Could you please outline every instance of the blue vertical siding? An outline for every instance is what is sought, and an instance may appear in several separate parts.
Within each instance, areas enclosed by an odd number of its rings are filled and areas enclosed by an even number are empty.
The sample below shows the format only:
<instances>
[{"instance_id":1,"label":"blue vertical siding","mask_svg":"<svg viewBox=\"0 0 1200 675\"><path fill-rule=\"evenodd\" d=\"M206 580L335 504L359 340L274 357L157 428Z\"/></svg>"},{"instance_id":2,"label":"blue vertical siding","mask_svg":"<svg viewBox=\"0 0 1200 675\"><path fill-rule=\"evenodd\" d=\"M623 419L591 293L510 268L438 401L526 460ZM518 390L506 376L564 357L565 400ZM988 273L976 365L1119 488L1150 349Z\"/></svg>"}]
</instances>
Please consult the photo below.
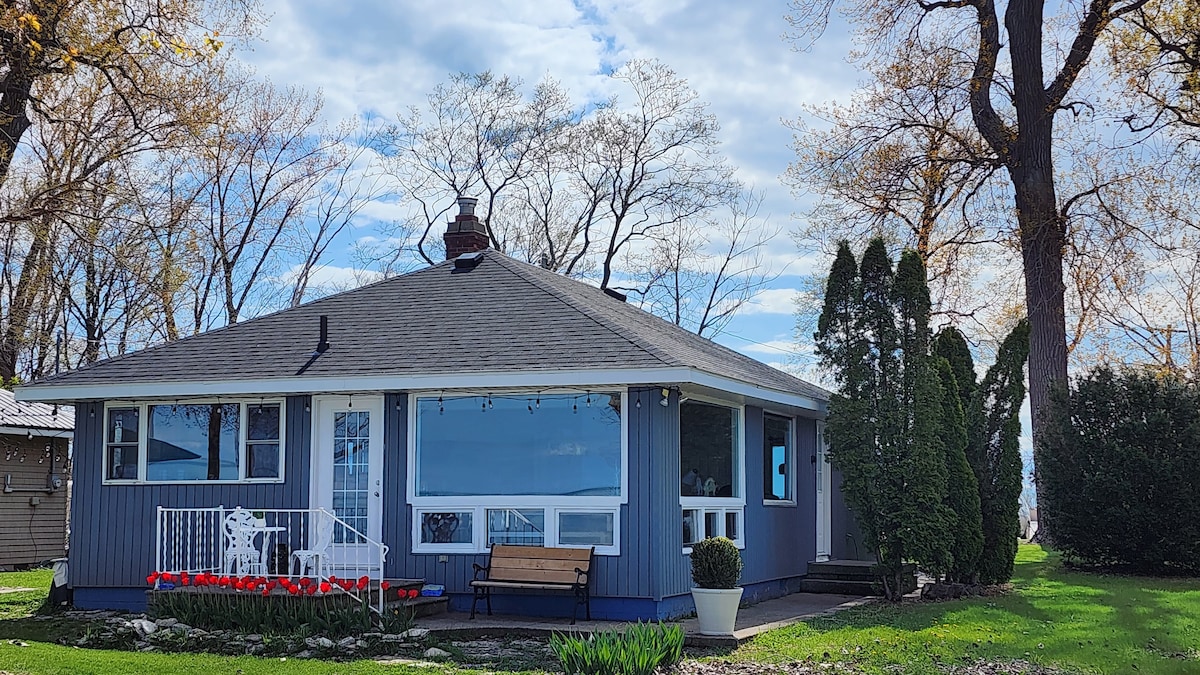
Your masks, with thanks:
<instances>
[{"instance_id":1,"label":"blue vertical siding","mask_svg":"<svg viewBox=\"0 0 1200 675\"><path fill-rule=\"evenodd\" d=\"M185 508L211 507L219 505L270 508L308 508L311 432L308 396L294 396L287 399L285 465L285 482L269 484L238 484L102 485L104 413L102 403L87 402L77 404L71 504L71 525L69 559L69 584L75 587L145 587L145 577L155 565L154 540L158 506Z\"/></svg>"},{"instance_id":2,"label":"blue vertical siding","mask_svg":"<svg viewBox=\"0 0 1200 675\"><path fill-rule=\"evenodd\" d=\"M831 542L830 553L832 559L861 560L876 560L874 552L865 546L856 518L845 501L841 488L842 476L840 471L833 470L831 476L832 487L831 506Z\"/></svg>"},{"instance_id":3,"label":"blue vertical siding","mask_svg":"<svg viewBox=\"0 0 1200 675\"><path fill-rule=\"evenodd\" d=\"M668 407L658 405L660 393L657 389L644 390L643 399L649 398L649 404L643 406L648 418L646 422L650 430L649 445L651 474L649 478L652 496L650 519L652 526L652 539L649 543L656 585L653 599L657 600L690 592L691 583L690 560L683 552L682 513L680 505L680 478L682 474L680 455L679 399L676 390L670 393Z\"/></svg>"},{"instance_id":4,"label":"blue vertical siding","mask_svg":"<svg viewBox=\"0 0 1200 675\"><path fill-rule=\"evenodd\" d=\"M815 481L809 457L815 449L815 422L802 418L793 420L793 444L795 448L796 504L764 504L764 409L747 405L745 419L746 465L745 549L743 553L744 567L741 583L750 584L802 576L807 572L807 563L815 558Z\"/></svg>"}]
</instances>

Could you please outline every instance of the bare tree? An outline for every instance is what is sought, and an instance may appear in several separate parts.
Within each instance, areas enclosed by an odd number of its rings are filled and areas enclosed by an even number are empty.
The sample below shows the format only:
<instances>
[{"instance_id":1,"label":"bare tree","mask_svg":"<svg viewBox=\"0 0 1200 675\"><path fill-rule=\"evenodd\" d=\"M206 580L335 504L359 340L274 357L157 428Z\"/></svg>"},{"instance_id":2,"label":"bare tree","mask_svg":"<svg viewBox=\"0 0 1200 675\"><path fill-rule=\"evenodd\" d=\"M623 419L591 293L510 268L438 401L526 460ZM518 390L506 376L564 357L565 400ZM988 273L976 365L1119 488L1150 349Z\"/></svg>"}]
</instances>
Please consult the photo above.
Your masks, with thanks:
<instances>
[{"instance_id":1,"label":"bare tree","mask_svg":"<svg viewBox=\"0 0 1200 675\"><path fill-rule=\"evenodd\" d=\"M778 276L768 269L763 259L764 249L777 234L759 216L763 195L747 190L740 199L721 211L715 211L703 222L681 220L656 232L650 247L642 253L628 253L624 265L626 269L639 271L632 274L633 292L638 295L643 306L653 313L702 336L715 337L752 297Z\"/></svg>"}]
</instances>

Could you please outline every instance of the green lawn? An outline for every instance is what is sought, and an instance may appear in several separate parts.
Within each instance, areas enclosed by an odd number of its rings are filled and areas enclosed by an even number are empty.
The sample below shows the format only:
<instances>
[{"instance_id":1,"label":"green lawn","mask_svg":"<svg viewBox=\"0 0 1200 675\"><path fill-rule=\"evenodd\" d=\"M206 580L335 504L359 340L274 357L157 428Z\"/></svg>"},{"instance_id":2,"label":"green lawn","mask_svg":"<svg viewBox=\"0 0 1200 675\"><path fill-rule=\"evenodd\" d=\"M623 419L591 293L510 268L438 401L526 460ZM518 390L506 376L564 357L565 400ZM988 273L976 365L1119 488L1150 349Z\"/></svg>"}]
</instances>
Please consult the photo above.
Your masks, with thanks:
<instances>
[{"instance_id":1,"label":"green lawn","mask_svg":"<svg viewBox=\"0 0 1200 675\"><path fill-rule=\"evenodd\" d=\"M1158 579L1076 573L1061 569L1057 557L1029 544L1019 549L1013 593L1007 596L898 606L874 605L844 612L830 618L770 632L738 650L734 658L767 661L829 657L860 662L869 671L882 673L889 664L903 664L905 673L938 673L937 663L953 664L982 657L997 660L1021 659L1083 673L1151 673L1167 675L1200 673L1200 583L1195 580Z\"/></svg>"},{"instance_id":2,"label":"green lawn","mask_svg":"<svg viewBox=\"0 0 1200 675\"><path fill-rule=\"evenodd\" d=\"M1034 546L1021 546L1014 593L1006 596L936 603L865 606L824 619L767 633L723 658L772 662L809 659L849 661L872 673L941 674L938 664L954 664L981 658L1004 661L1020 659L1082 673L1200 673L1200 582L1072 573L1060 568L1057 558ZM79 625L23 618L38 607L46 591L29 594L0 595L0 672L24 674L127 673L177 673L218 674L401 673L418 670L411 666L378 664L370 661L339 663L311 660L152 654L80 649L53 644L56 636L80 631ZM0 574L0 586L49 586L49 572ZM14 637L29 646L12 644Z\"/></svg>"}]
</instances>

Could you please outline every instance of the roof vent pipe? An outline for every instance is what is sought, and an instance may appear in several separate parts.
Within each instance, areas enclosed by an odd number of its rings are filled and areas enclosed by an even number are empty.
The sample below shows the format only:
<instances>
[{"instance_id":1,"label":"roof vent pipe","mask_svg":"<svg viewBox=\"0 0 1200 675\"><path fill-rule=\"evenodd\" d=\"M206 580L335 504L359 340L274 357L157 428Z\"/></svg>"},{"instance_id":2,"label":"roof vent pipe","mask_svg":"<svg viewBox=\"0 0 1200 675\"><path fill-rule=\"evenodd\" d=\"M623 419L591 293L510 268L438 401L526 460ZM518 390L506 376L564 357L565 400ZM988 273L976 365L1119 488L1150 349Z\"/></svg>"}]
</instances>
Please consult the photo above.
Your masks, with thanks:
<instances>
[{"instance_id":1,"label":"roof vent pipe","mask_svg":"<svg viewBox=\"0 0 1200 675\"><path fill-rule=\"evenodd\" d=\"M320 315L319 320L319 342L313 355L318 355L324 353L329 349L330 345L328 341L328 324L327 315Z\"/></svg>"}]
</instances>

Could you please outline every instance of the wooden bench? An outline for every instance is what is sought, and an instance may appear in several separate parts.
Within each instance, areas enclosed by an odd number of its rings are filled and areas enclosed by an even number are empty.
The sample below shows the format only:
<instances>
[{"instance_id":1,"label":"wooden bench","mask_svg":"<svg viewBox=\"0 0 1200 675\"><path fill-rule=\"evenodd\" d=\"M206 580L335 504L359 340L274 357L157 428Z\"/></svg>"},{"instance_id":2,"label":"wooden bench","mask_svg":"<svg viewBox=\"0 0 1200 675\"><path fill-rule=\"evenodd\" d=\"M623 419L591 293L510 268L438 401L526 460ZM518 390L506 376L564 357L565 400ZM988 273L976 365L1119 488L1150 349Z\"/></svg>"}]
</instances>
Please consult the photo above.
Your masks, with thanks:
<instances>
[{"instance_id":1,"label":"wooden bench","mask_svg":"<svg viewBox=\"0 0 1200 675\"><path fill-rule=\"evenodd\" d=\"M584 605L587 620L591 621L589 581L590 567L594 549L553 548L496 544L492 547L488 567L473 563L475 577L471 584L474 594L470 618L475 619L477 602L481 599L485 599L488 615L492 615L491 594L493 589L519 589L569 591L575 595L571 624L575 624L578 607Z\"/></svg>"}]
</instances>

